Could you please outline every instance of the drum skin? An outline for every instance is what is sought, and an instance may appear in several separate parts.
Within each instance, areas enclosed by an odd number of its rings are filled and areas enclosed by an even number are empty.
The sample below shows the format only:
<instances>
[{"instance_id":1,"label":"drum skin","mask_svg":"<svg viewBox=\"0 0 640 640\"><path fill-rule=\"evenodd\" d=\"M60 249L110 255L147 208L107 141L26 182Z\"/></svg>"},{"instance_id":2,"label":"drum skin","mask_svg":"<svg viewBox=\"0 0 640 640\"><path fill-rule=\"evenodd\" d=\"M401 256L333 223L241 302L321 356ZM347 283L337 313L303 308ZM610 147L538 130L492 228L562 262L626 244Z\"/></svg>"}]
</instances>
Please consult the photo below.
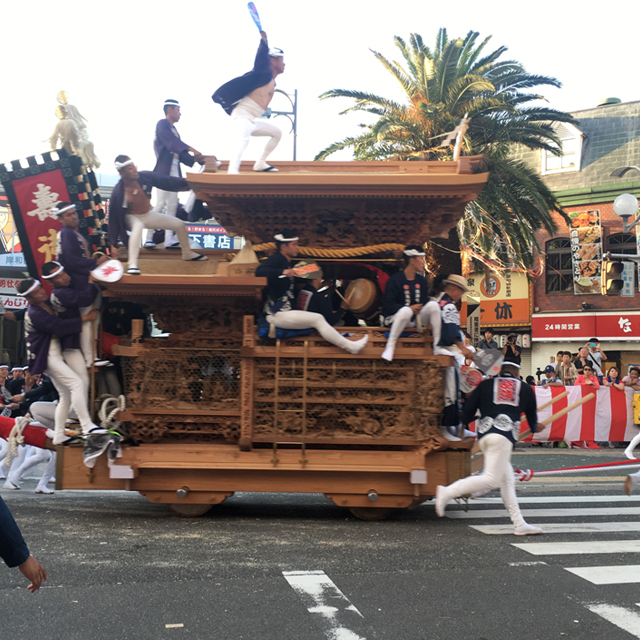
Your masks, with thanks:
<instances>
[{"instance_id":1,"label":"drum skin","mask_svg":"<svg viewBox=\"0 0 640 640\"><path fill-rule=\"evenodd\" d=\"M349 284L345 293L345 297L349 302L352 312L358 317L364 320L369 319L373 316L378 314L380 307L382 294L378 286L373 280L361 278L353 281Z\"/></svg>"}]
</instances>

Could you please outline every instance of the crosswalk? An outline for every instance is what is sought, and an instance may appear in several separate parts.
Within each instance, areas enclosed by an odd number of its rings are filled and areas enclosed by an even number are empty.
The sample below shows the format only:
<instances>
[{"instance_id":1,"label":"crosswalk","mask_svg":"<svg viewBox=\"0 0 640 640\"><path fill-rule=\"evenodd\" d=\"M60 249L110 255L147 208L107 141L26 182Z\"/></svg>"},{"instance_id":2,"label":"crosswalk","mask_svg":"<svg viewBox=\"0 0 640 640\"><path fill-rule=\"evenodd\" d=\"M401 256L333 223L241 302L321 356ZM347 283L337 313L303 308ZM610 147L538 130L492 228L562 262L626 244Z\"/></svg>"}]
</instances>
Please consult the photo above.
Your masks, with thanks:
<instances>
[{"instance_id":1,"label":"crosswalk","mask_svg":"<svg viewBox=\"0 0 640 640\"><path fill-rule=\"evenodd\" d=\"M636 637L640 639L640 603L628 604L605 602L610 593L606 591L607 585L628 585L640 583L640 564L621 564L630 557L620 554L640 554L640 497L593 495L552 495L548 496L526 496L518 499L526 522L542 527L545 535L513 541L513 527L504 508L499 497L485 497L469 500L468 510L447 509L446 516L451 519L465 521L472 530L489 536L512 536L504 539L511 546L526 554L521 562L511 562L511 566L530 566L560 563L562 569L594 586L602 601L582 602L586 608ZM591 556L584 560L588 566L578 566L583 556ZM607 534L624 534L622 539ZM640 556L636 555L633 559L637 562Z\"/></svg>"}]
</instances>

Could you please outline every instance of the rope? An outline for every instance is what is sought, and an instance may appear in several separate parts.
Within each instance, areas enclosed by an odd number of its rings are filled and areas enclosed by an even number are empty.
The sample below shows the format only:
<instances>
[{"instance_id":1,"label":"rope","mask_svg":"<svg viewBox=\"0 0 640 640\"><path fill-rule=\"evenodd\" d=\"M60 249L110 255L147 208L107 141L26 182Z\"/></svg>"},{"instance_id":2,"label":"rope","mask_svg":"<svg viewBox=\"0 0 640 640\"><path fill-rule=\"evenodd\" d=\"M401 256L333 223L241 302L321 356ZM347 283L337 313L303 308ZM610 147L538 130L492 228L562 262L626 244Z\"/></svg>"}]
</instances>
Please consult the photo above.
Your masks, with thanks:
<instances>
[{"instance_id":1,"label":"rope","mask_svg":"<svg viewBox=\"0 0 640 640\"><path fill-rule=\"evenodd\" d=\"M580 466L561 469L556 469L540 471L514 469L514 478L520 481L527 481L531 479L535 476L545 476L570 474L576 472L594 472L618 467L625 468L631 468L640 467L640 460L635 460L617 461L595 465Z\"/></svg>"},{"instance_id":2,"label":"rope","mask_svg":"<svg viewBox=\"0 0 640 640\"><path fill-rule=\"evenodd\" d=\"M384 244L370 245L367 246L341 249L331 249L307 247L299 247L299 254L305 256L312 256L328 258L340 258L360 256L387 251L400 251L404 249L404 245L395 243L388 243ZM253 250L257 252L262 251L274 250L276 246L274 242L253 245Z\"/></svg>"},{"instance_id":3,"label":"rope","mask_svg":"<svg viewBox=\"0 0 640 640\"><path fill-rule=\"evenodd\" d=\"M6 456L6 465L8 469L11 465L11 461L12 457L17 457L18 453L18 446L24 444L24 439L23 432L25 427L30 423L29 419L22 417L17 417L15 420L14 425L7 439L9 445Z\"/></svg>"},{"instance_id":4,"label":"rope","mask_svg":"<svg viewBox=\"0 0 640 640\"><path fill-rule=\"evenodd\" d=\"M109 431L117 431L120 427L122 422L115 419L115 417L120 411L124 411L126 408L126 398L124 395L120 395L117 399L115 396L109 396L103 401L98 414L100 421L100 426Z\"/></svg>"}]
</instances>

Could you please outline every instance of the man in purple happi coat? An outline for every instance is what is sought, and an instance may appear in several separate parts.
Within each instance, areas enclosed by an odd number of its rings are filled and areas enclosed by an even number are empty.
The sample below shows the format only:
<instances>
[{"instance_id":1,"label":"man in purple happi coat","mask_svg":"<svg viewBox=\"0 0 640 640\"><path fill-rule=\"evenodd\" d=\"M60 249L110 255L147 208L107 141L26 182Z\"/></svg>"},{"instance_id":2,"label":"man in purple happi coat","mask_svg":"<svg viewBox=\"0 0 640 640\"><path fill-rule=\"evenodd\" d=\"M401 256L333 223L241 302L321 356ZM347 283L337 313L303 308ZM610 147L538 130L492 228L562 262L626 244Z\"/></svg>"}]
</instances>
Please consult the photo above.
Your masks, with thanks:
<instances>
[{"instance_id":1,"label":"man in purple happi coat","mask_svg":"<svg viewBox=\"0 0 640 640\"><path fill-rule=\"evenodd\" d=\"M57 245L57 259L64 268L70 279L70 287L77 291L93 291L93 298L79 309L81 315L85 315L93 309L99 309L101 300L100 292L96 285L89 285L89 277L92 270L110 258L106 256L91 258L88 242L79 232L79 219L75 204L60 201L52 211L53 215L58 217L63 226L58 234ZM95 357L93 345L93 339L94 331L93 322L83 323L81 335L81 347L87 368L94 364Z\"/></svg>"},{"instance_id":2,"label":"man in purple happi coat","mask_svg":"<svg viewBox=\"0 0 640 640\"><path fill-rule=\"evenodd\" d=\"M276 48L269 48L266 33L261 31L261 41L256 56L253 70L228 82L216 90L212 97L213 101L221 105L232 118L236 139L236 150L229 163L228 174L238 174L242 157L251 136L266 136L270 138L261 155L254 165L253 170L259 172L277 172L276 168L267 164L266 159L279 143L282 133L279 128L264 120L258 120L268 108L275 92L275 78L284 71L285 67L283 50Z\"/></svg>"},{"instance_id":3,"label":"man in purple happi coat","mask_svg":"<svg viewBox=\"0 0 640 640\"><path fill-rule=\"evenodd\" d=\"M64 444L68 439L65 435L65 426L70 407L74 407L84 434L103 434L107 432L92 422L88 409L88 394L89 378L80 347L80 333L82 324L95 320L98 312L94 310L81 317L77 308L70 308L61 313L55 310L45 291L38 280L29 279L21 281L17 289L18 295L27 299L29 305L24 319L25 337L29 361L29 369L32 375L45 373L50 377L60 397L55 416L54 445Z\"/></svg>"},{"instance_id":4,"label":"man in purple happi coat","mask_svg":"<svg viewBox=\"0 0 640 640\"><path fill-rule=\"evenodd\" d=\"M157 160L154 171L164 176L182 177L180 165L181 163L191 167L197 162L204 166L205 160L204 155L181 140L175 125L181 118L181 109L178 101L173 99L167 99L163 105L165 118L159 120L156 126L154 142L154 150ZM157 200L154 210L159 213L175 217L178 206L178 192L157 189ZM179 248L180 244L176 239L174 232L168 230L164 238L165 248ZM160 242L164 232L157 230L152 239L148 239L145 243L145 248L154 248Z\"/></svg>"},{"instance_id":5,"label":"man in purple happi coat","mask_svg":"<svg viewBox=\"0 0 640 640\"><path fill-rule=\"evenodd\" d=\"M128 246L128 268L126 273L130 275L140 275L138 260L143 229L166 229L174 232L178 238L184 261L204 261L208 258L191 250L187 230L183 221L171 216L155 212L150 205L152 187L175 192L190 190L187 181L181 177L165 176L153 171L138 171L132 159L125 155L118 155L114 164L122 178L113 189L110 201L109 222L109 239L113 259L119 259L118 243L121 242ZM131 236L127 237L127 226L131 231Z\"/></svg>"}]
</instances>

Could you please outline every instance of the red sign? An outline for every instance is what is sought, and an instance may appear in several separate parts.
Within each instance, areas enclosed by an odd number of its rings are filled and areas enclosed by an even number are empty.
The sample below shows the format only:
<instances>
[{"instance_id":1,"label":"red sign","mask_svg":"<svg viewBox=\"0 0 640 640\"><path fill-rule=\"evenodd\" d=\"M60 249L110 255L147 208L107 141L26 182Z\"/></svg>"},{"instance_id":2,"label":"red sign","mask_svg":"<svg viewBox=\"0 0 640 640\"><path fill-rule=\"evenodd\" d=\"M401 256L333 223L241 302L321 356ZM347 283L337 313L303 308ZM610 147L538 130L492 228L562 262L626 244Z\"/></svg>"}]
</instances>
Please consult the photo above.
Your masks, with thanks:
<instances>
[{"instance_id":1,"label":"red sign","mask_svg":"<svg viewBox=\"0 0 640 640\"><path fill-rule=\"evenodd\" d=\"M13 181L13 186L25 226L35 262L39 273L43 264L56 259L56 248L57 234L61 227L61 223L51 213L52 208L59 202L70 200L65 180L60 169ZM51 288L47 281L42 280L42 284L49 294Z\"/></svg>"},{"instance_id":2,"label":"red sign","mask_svg":"<svg viewBox=\"0 0 640 640\"><path fill-rule=\"evenodd\" d=\"M532 319L532 340L537 341L585 341L592 337L596 337L601 340L605 339L621 341L630 340L637 340L640 333L640 311L616 311L618 312L592 313L554 314L533 314Z\"/></svg>"}]
</instances>

